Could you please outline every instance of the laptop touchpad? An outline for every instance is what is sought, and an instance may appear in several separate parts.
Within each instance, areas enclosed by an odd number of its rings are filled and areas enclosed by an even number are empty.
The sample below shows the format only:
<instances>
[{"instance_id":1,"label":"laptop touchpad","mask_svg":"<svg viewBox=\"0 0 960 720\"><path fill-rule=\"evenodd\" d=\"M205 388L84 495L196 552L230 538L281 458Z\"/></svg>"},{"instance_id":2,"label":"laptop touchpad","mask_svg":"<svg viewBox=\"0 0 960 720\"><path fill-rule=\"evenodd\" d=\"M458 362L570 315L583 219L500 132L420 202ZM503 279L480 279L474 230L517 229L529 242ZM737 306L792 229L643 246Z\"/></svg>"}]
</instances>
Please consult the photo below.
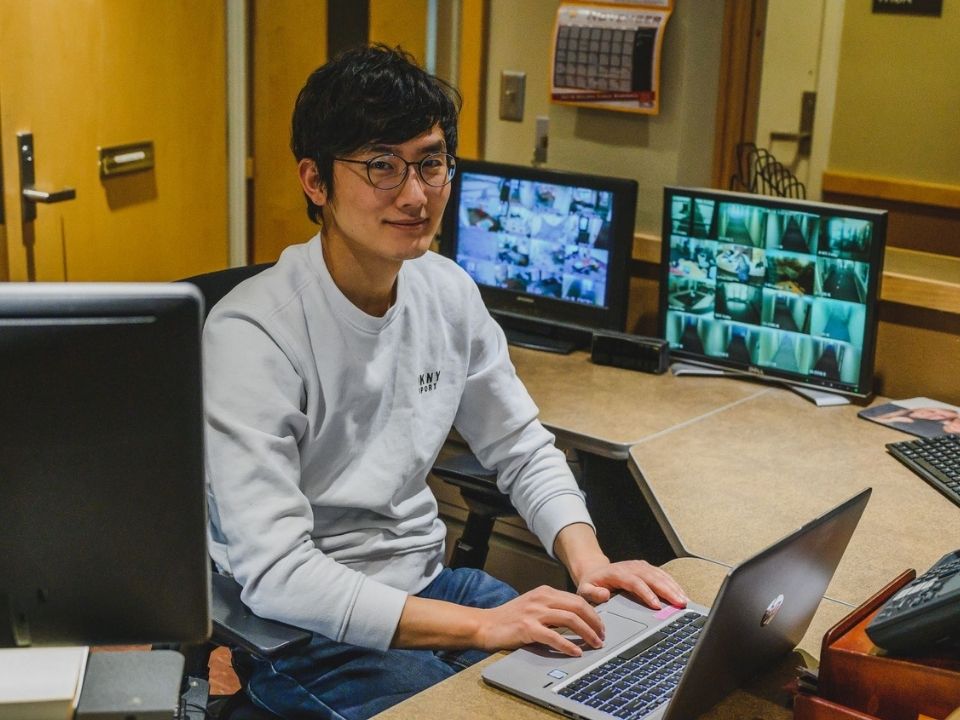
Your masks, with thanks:
<instances>
[{"instance_id":1,"label":"laptop touchpad","mask_svg":"<svg viewBox=\"0 0 960 720\"><path fill-rule=\"evenodd\" d=\"M601 618L604 623L605 632L604 645L607 648L611 648L636 635L648 627L646 623L641 622L625 617L618 612L609 609L605 612L601 613Z\"/></svg>"},{"instance_id":2,"label":"laptop touchpad","mask_svg":"<svg viewBox=\"0 0 960 720\"><path fill-rule=\"evenodd\" d=\"M627 619L633 620L647 625L656 623L657 619L656 612L625 595L619 594L613 596L610 600L603 605L603 611L615 614Z\"/></svg>"},{"instance_id":3,"label":"laptop touchpad","mask_svg":"<svg viewBox=\"0 0 960 720\"><path fill-rule=\"evenodd\" d=\"M600 609L600 615L604 625L605 635L603 647L596 649L592 648L576 634L569 630L563 630L562 635L577 645L583 650L582 658L571 658L545 645L538 643L525 646L524 650L538 656L546 658L562 659L568 661L581 660L588 657L597 652L603 652L640 633L648 627L645 623L635 621L614 613Z\"/></svg>"}]
</instances>

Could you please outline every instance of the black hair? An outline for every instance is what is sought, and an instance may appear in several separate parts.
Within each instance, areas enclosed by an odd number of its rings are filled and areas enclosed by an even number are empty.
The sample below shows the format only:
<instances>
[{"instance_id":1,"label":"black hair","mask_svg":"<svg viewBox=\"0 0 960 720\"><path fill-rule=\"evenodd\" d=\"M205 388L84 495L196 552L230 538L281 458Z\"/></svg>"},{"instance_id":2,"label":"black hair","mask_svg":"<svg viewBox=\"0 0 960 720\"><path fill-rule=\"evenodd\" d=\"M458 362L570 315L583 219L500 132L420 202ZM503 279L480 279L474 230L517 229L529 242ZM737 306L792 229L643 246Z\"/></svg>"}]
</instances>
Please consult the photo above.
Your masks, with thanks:
<instances>
[{"instance_id":1,"label":"black hair","mask_svg":"<svg viewBox=\"0 0 960 720\"><path fill-rule=\"evenodd\" d=\"M345 51L311 73L297 98L292 119L291 149L297 160L310 159L316 161L319 175L329 198L333 195L333 160L374 144L401 144L439 125L444 135L447 153L455 154L457 145L457 118L461 103L460 93L448 83L426 72L410 54L398 47L377 44ZM315 223L321 223L320 208L306 196L308 217Z\"/></svg>"}]
</instances>

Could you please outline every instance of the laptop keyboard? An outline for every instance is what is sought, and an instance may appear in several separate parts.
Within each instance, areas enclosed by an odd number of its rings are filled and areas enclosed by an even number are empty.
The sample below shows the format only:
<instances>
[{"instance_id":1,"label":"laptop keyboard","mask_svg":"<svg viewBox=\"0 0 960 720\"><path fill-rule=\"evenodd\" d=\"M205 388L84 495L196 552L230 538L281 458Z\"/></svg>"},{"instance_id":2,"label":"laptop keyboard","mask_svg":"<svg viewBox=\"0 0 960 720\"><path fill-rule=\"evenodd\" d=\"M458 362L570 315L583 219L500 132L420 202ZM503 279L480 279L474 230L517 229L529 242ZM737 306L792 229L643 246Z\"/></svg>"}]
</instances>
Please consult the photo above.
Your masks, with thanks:
<instances>
[{"instance_id":1,"label":"laptop keyboard","mask_svg":"<svg viewBox=\"0 0 960 720\"><path fill-rule=\"evenodd\" d=\"M559 690L558 694L607 713L622 720L635 720L643 717L671 698L706 620L705 616L692 612L687 612L666 626Z\"/></svg>"}]
</instances>

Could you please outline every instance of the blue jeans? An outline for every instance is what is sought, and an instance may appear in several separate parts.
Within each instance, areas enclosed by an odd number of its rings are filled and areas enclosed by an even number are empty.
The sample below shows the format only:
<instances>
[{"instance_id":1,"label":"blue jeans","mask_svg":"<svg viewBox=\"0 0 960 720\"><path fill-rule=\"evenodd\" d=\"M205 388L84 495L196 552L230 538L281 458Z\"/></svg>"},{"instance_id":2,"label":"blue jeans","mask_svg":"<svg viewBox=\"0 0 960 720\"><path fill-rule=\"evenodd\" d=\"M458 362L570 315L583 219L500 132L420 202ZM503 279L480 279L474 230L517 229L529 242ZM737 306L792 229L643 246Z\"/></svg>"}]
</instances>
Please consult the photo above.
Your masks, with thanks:
<instances>
[{"instance_id":1,"label":"blue jeans","mask_svg":"<svg viewBox=\"0 0 960 720\"><path fill-rule=\"evenodd\" d=\"M254 658L247 692L254 702L286 720L360 720L368 718L485 658L488 654L479 650L441 651L393 649L382 651L337 642L315 633L306 648L286 656L269 660ZM486 608L498 606L518 596L513 588L480 570L464 568L453 570L446 567L435 580L419 593L418 597L443 600L466 606Z\"/></svg>"}]
</instances>

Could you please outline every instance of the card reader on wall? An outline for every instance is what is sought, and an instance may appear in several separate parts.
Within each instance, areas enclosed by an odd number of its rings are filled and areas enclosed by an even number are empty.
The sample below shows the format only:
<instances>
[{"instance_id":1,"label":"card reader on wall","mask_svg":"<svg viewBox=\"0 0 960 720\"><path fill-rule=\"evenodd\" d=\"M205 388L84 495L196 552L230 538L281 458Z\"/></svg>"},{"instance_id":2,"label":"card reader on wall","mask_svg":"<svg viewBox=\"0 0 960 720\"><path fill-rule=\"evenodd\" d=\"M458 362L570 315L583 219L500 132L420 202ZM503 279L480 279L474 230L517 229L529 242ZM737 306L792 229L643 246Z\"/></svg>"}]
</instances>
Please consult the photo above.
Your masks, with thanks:
<instances>
[{"instance_id":1,"label":"card reader on wall","mask_svg":"<svg viewBox=\"0 0 960 720\"><path fill-rule=\"evenodd\" d=\"M669 365L669 346L666 340L610 331L593 331L591 350L591 359L594 363L658 374L665 372Z\"/></svg>"}]
</instances>

